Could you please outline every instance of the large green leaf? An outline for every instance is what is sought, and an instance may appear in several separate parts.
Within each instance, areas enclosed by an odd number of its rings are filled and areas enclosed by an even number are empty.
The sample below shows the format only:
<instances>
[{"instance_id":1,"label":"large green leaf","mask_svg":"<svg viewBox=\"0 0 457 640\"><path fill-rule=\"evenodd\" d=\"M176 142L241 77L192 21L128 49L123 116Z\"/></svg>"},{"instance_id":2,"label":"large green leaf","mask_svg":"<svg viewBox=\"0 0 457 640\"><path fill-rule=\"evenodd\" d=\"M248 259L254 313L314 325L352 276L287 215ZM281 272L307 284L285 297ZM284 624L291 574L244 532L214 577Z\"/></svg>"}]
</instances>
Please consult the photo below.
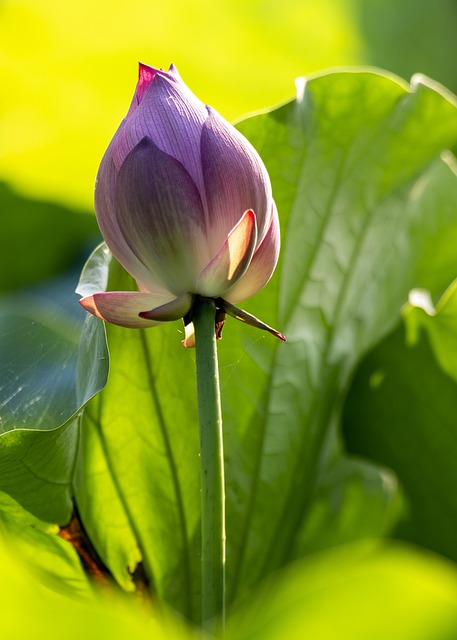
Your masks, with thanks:
<instances>
[{"instance_id":1,"label":"large green leaf","mask_svg":"<svg viewBox=\"0 0 457 640\"><path fill-rule=\"evenodd\" d=\"M77 461L73 482L75 497L84 521L86 531L92 543L97 549L99 555L120 585L127 591L133 591L135 587L132 577L142 557L130 518L118 490L118 484L105 451L103 439L98 427L101 408L101 398L95 398L85 412L80 436Z\"/></svg>"},{"instance_id":2,"label":"large green leaf","mask_svg":"<svg viewBox=\"0 0 457 640\"><path fill-rule=\"evenodd\" d=\"M104 386L107 374L107 357L104 327L94 319L79 315L74 319L47 299L22 295L12 295L2 299L0 307L0 381L0 489L11 495L27 509L43 520L61 523L67 522L73 509L71 484L78 442L78 417L81 407ZM75 316L78 309L75 299Z\"/></svg>"},{"instance_id":3,"label":"large green leaf","mask_svg":"<svg viewBox=\"0 0 457 640\"><path fill-rule=\"evenodd\" d=\"M455 529L457 521L457 501L454 489L457 483L456 459L457 453L456 435L457 431L457 363L456 359L457 323L455 283L434 310L423 293L415 291L410 300L422 307L409 305L405 311L408 344L403 330L397 330L370 353L359 367L346 402L344 422L347 445L353 452L389 466L395 471L403 487L407 500L407 508L398 531L398 535L448 556L456 561ZM419 326L425 330L418 333Z\"/></svg>"},{"instance_id":4,"label":"large green leaf","mask_svg":"<svg viewBox=\"0 0 457 640\"><path fill-rule=\"evenodd\" d=\"M454 99L424 79L417 78L410 90L390 77L365 72L329 74L311 79L299 87L298 101L268 115L246 121L241 129L256 144L269 169L282 221L284 259L274 282L253 301L251 309L260 317L264 316L285 333L289 343L277 346L260 339L245 346L253 361L240 363L238 371L246 372L245 387L251 394L250 410L237 413L237 420L226 420L235 464L228 464L227 479L235 498L228 502L228 527L232 564L240 591L285 560L309 505L321 451L330 423L338 419L348 377L360 357L399 321L399 312L411 286L419 284L424 250L432 242L429 200L437 185L447 184L447 200L457 202L457 183L451 167L439 157L443 148L454 145L457 138L457 115ZM439 211L443 194L439 196L432 226L450 228L449 210ZM225 402L235 415L241 391L231 384L224 393ZM262 378L252 370L254 360L262 367ZM222 364L231 357L221 348ZM453 226L457 222L454 208Z\"/></svg>"},{"instance_id":5,"label":"large green leaf","mask_svg":"<svg viewBox=\"0 0 457 640\"><path fill-rule=\"evenodd\" d=\"M425 290L413 290L410 294L408 303L404 309L404 316L408 338L408 343L412 346L418 341L422 330L427 334L437 360L443 370L457 382L457 280L455 280L444 293L435 308L429 292Z\"/></svg>"},{"instance_id":6,"label":"large green leaf","mask_svg":"<svg viewBox=\"0 0 457 640\"><path fill-rule=\"evenodd\" d=\"M427 274L423 260L437 239L457 227L457 187L450 156L442 160L441 152L457 142L457 112L454 98L428 80L417 77L411 87L379 73L364 71L325 74L300 83L297 100L275 111L246 120L239 127L255 144L268 166L280 215L283 241L282 260L271 283L247 305L254 314L287 334L286 345L229 318L219 350L224 419L227 492L227 571L229 599L235 598L297 553L316 549L319 531L310 532L325 486L334 486L323 500L331 516L331 501L339 491L354 494L340 513L351 521L347 531L328 538L328 543L384 533L395 510L395 488L387 471L369 466L364 469L344 457L336 435L348 379L364 353L400 321L400 310L412 286L422 286ZM199 614L199 508L198 453L193 354L180 347L181 327L172 323L143 332L107 326L111 365L109 385L87 409L83 425L88 438L98 442L93 459L82 456L78 502L84 522L109 566L113 562L102 541L112 529L113 515L102 509L98 514L87 506L91 496L108 494L125 526L114 542L126 563L132 560L133 539L138 544L149 579L158 595L195 620ZM377 505L371 527L358 523L368 499L365 490L370 477ZM130 288L133 282L112 262L109 289ZM449 281L454 265L445 262L432 284L438 292ZM319 525L323 533L332 518L324 514Z\"/></svg>"},{"instance_id":7,"label":"large green leaf","mask_svg":"<svg viewBox=\"0 0 457 640\"><path fill-rule=\"evenodd\" d=\"M110 353L110 374L107 389L91 402L83 417L82 432L83 449L76 479L76 496L82 519L101 556L122 584L127 585L127 566L132 572L141 555L148 576L157 592L189 617L199 618L198 594L200 587L199 568L199 487L198 442L193 354L182 347L176 325L169 324L160 331L131 331L113 326L106 326ZM109 288L127 289L132 287L132 279L112 260ZM85 283L80 291L87 291L92 265L108 266L110 255L101 247L94 254L83 276Z\"/></svg>"}]
</instances>

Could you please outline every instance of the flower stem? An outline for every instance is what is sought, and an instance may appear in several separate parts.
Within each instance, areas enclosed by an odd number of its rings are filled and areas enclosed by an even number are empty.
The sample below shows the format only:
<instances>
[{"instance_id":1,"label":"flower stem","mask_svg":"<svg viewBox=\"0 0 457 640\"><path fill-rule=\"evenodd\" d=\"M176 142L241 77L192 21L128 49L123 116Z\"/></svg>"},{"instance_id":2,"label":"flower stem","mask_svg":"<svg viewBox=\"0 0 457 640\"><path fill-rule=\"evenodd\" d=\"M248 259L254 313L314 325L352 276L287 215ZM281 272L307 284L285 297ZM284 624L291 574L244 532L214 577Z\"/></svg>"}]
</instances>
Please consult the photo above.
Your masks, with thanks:
<instances>
[{"instance_id":1,"label":"flower stem","mask_svg":"<svg viewBox=\"0 0 457 640\"><path fill-rule=\"evenodd\" d=\"M202 620L205 630L214 632L223 629L225 614L225 496L222 422L215 327L216 304L212 298L196 297L193 314L196 343L197 386L200 433L201 502L202 520Z\"/></svg>"}]
</instances>

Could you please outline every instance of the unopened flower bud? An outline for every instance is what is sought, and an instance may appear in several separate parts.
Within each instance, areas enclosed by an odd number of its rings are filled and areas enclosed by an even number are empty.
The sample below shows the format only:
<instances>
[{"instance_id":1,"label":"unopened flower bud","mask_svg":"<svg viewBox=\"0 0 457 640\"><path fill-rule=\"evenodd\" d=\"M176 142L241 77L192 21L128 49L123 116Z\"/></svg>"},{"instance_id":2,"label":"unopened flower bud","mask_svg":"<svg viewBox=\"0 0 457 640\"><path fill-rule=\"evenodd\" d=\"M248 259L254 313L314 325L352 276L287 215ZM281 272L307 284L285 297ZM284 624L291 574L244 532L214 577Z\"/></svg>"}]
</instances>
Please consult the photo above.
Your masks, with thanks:
<instances>
[{"instance_id":1,"label":"unopened flower bud","mask_svg":"<svg viewBox=\"0 0 457 640\"><path fill-rule=\"evenodd\" d=\"M271 276L277 263L279 248L279 223L268 174L258 154L249 142L215 111L201 102L185 85L173 65L167 72L141 64L138 83L129 111L114 136L102 160L98 173L95 194L95 207L98 223L106 243L117 260L136 280L139 291L95 293L80 300L84 308L108 322L134 328L152 326L189 315L195 295L223 300L233 304L250 297L265 285Z\"/></svg>"}]
</instances>

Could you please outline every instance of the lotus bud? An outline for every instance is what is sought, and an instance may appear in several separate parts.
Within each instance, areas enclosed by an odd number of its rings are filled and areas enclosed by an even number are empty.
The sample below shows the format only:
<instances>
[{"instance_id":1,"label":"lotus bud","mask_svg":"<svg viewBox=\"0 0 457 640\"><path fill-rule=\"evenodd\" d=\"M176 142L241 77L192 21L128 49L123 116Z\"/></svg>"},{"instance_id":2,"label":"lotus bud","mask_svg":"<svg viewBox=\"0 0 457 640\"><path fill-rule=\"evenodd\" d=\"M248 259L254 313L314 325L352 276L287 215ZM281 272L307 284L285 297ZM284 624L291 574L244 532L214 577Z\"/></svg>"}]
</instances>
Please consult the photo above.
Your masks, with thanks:
<instances>
[{"instance_id":1,"label":"lotus bud","mask_svg":"<svg viewBox=\"0 0 457 640\"><path fill-rule=\"evenodd\" d=\"M98 223L105 241L115 258L137 282L138 291L102 292L85 297L80 302L85 309L108 322L130 328L142 328L181 318L190 324L195 296L210 297L218 300L218 308L223 317L226 312L236 316L234 304L252 296L268 282L277 263L280 243L278 217L266 168L252 145L214 110L201 102L186 86L172 64L167 72L140 64L138 83L129 110L110 143L99 168L95 192L95 207Z\"/></svg>"}]
</instances>

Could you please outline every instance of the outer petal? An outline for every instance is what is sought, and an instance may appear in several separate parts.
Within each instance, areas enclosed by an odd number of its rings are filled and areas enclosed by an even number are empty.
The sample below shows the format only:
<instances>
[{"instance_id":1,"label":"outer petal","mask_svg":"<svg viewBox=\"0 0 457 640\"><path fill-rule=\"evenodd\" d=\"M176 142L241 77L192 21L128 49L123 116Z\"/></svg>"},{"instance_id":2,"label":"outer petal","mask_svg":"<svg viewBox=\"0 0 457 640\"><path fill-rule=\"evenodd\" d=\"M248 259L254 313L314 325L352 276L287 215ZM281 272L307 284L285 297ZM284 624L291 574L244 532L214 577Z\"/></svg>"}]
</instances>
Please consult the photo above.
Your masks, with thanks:
<instances>
[{"instance_id":1,"label":"outer petal","mask_svg":"<svg viewBox=\"0 0 457 640\"><path fill-rule=\"evenodd\" d=\"M229 302L234 303L244 300L252 296L258 291L263 288L271 277L276 266L279 254L280 244L280 239L279 222L275 203L273 201L271 221L268 231L264 239L256 251L246 272L226 293L223 297Z\"/></svg>"},{"instance_id":2,"label":"outer petal","mask_svg":"<svg viewBox=\"0 0 457 640\"><path fill-rule=\"evenodd\" d=\"M157 278L151 277L151 273L135 254L127 243L121 232L116 216L115 196L116 170L112 158L112 142L102 160L98 173L95 191L95 207L98 223L102 234L111 251L117 259L135 279L141 281L149 292L166 293L166 286Z\"/></svg>"},{"instance_id":3,"label":"outer petal","mask_svg":"<svg viewBox=\"0 0 457 640\"><path fill-rule=\"evenodd\" d=\"M149 68L149 74L156 72L151 81L147 80L140 86L141 77L147 73L144 65L140 70L140 80L124 126L118 130L114 139L113 154L115 165L119 169L128 154L145 136L149 136L160 149L175 158L183 164L203 193L203 182L200 158L200 146L201 128L207 117L206 107L186 86L174 67L169 73ZM137 94L141 98L135 109L133 102L138 99Z\"/></svg>"},{"instance_id":4,"label":"outer petal","mask_svg":"<svg viewBox=\"0 0 457 640\"><path fill-rule=\"evenodd\" d=\"M80 304L88 311L94 315L104 320L113 324L129 328L144 328L154 326L161 324L161 322L140 318L138 314L146 309L159 306L170 302L170 297L129 291L130 292L111 292L95 294L84 298L80 300Z\"/></svg>"},{"instance_id":5,"label":"outer petal","mask_svg":"<svg viewBox=\"0 0 457 640\"><path fill-rule=\"evenodd\" d=\"M153 279L163 284L176 295L194 290L197 277L203 265L210 259L204 229L204 214L199 192L185 168L176 160L163 152L148 138L144 138L126 158L117 177L115 192L116 213L118 229L133 253L152 275ZM146 280L138 277L144 286L149 286ZM109 229L106 242L110 246Z\"/></svg>"},{"instance_id":6,"label":"outer petal","mask_svg":"<svg viewBox=\"0 0 457 640\"><path fill-rule=\"evenodd\" d=\"M232 230L216 255L203 270L198 280L196 292L206 297L221 297L227 289L242 276L248 267L254 252L257 237L256 226L256 218L253 210L248 210Z\"/></svg>"},{"instance_id":7,"label":"outer petal","mask_svg":"<svg viewBox=\"0 0 457 640\"><path fill-rule=\"evenodd\" d=\"M209 116L203 126L201 140L201 154L204 180L209 213L208 228L208 236L211 240L211 248L214 253L240 218L241 213L251 208L256 214L258 237L257 244L261 242L269 226L272 197L270 180L264 165L258 154L252 146L240 133L208 106Z\"/></svg>"},{"instance_id":8,"label":"outer petal","mask_svg":"<svg viewBox=\"0 0 457 640\"><path fill-rule=\"evenodd\" d=\"M150 320L154 320L160 322L177 320L184 317L190 310L193 302L194 296L189 293L185 293L168 303L147 311L140 312L140 317Z\"/></svg>"}]
</instances>

